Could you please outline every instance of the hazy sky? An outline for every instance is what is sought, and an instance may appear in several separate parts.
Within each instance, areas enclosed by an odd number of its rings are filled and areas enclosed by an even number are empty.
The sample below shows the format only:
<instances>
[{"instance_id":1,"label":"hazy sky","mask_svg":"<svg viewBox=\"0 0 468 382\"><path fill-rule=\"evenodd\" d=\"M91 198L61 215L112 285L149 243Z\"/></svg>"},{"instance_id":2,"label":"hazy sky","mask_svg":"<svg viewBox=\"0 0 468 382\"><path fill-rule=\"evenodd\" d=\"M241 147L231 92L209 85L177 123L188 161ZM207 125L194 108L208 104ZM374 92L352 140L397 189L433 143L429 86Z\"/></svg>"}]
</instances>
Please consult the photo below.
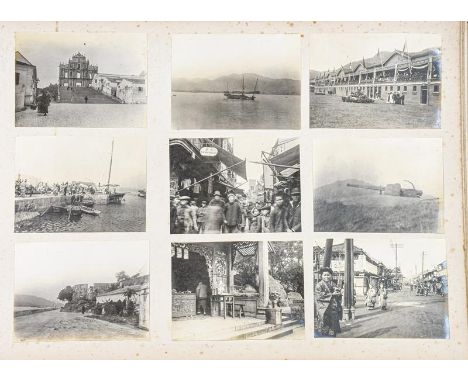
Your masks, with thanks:
<instances>
[{"instance_id":1,"label":"hazy sky","mask_svg":"<svg viewBox=\"0 0 468 382\"><path fill-rule=\"evenodd\" d=\"M82 241L80 242L63 242L21 243L16 245L15 264L15 293L33 295L56 301L59 291L68 285L73 285L83 283L108 282L116 282L115 274L123 270L130 276L137 273L148 274L149 270L149 256L148 241L108 241L94 242Z\"/></svg>"},{"instance_id":2,"label":"hazy sky","mask_svg":"<svg viewBox=\"0 0 468 382\"><path fill-rule=\"evenodd\" d=\"M390 268L395 268L395 249L390 245L395 244L401 244L403 247L398 249L398 265L405 277L412 277L421 273L422 261L422 253L424 250L424 270L431 270L435 266L446 260L446 254L445 241L442 239L407 239L400 236L398 240L381 238L377 239L354 239L354 245L364 250L368 255L376 260L380 261L386 266ZM343 238L334 238L334 244L340 244L344 242ZM316 241L315 244L323 248L325 245L325 240L320 241Z\"/></svg>"},{"instance_id":3,"label":"hazy sky","mask_svg":"<svg viewBox=\"0 0 468 382\"><path fill-rule=\"evenodd\" d=\"M64 136L60 137L48 136L18 137L16 144L16 172L23 178L29 176L32 182L40 180L50 183L68 181L88 181L96 183L106 184L108 175L111 152L112 137L100 137L96 136L90 137ZM111 183L130 188L146 188L146 143L144 137L136 136L120 136L114 138L114 150L111 179Z\"/></svg>"},{"instance_id":4,"label":"hazy sky","mask_svg":"<svg viewBox=\"0 0 468 382\"><path fill-rule=\"evenodd\" d=\"M441 39L439 34L386 34L382 33L354 34L342 33L340 34L312 34L310 41L310 69L322 71L336 69L350 62L372 57L377 54L378 50L383 51L394 51L395 49L402 50L406 39L408 52L414 52L429 48L441 48Z\"/></svg>"},{"instance_id":5,"label":"hazy sky","mask_svg":"<svg viewBox=\"0 0 468 382\"><path fill-rule=\"evenodd\" d=\"M401 183L403 187L412 187L404 181L408 180L414 183L416 188L423 190L424 194L439 197L443 197L443 169L442 146L441 140L432 138L410 139L386 139L319 139L315 141L313 150L314 164L314 188L332 183L338 180L355 179L383 186L390 183Z\"/></svg>"},{"instance_id":6,"label":"hazy sky","mask_svg":"<svg viewBox=\"0 0 468 382\"><path fill-rule=\"evenodd\" d=\"M174 35L172 42L172 78L185 78L189 79L198 78L212 79L229 74L253 73L272 78L281 78L300 79L301 61L300 51L301 43L299 35L273 34L269 35L245 34L225 34L207 35Z\"/></svg>"},{"instance_id":7,"label":"hazy sky","mask_svg":"<svg viewBox=\"0 0 468 382\"><path fill-rule=\"evenodd\" d=\"M146 35L141 33L63 33L16 33L16 49L32 63L36 66L39 80L39 87L44 87L58 82L59 64L66 63L75 54L79 52L87 57L91 64L98 65L98 73L127 74L139 74L147 68L146 52L147 48Z\"/></svg>"}]
</instances>

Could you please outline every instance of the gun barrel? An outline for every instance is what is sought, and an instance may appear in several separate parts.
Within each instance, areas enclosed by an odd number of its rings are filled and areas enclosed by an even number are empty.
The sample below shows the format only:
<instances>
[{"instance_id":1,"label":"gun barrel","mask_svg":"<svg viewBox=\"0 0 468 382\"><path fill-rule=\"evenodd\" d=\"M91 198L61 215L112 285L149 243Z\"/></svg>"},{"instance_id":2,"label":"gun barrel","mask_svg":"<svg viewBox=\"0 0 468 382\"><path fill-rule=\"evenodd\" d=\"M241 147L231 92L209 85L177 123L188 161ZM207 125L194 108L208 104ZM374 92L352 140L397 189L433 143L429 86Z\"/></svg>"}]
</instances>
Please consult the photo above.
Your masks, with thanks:
<instances>
[{"instance_id":1,"label":"gun barrel","mask_svg":"<svg viewBox=\"0 0 468 382\"><path fill-rule=\"evenodd\" d=\"M347 183L347 186L350 187L356 188L367 189L379 191L383 191L386 189L383 187L376 186L372 186L360 185L351 183Z\"/></svg>"}]
</instances>

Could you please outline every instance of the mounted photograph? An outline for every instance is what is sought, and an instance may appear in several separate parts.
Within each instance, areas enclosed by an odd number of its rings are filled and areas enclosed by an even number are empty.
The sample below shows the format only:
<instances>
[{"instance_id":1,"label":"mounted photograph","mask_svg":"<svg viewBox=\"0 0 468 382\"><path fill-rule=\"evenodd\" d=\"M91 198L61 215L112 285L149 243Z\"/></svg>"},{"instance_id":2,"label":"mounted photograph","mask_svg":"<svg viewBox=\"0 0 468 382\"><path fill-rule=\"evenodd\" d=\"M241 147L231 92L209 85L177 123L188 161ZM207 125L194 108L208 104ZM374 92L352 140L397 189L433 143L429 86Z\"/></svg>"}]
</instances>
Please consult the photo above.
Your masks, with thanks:
<instances>
[{"instance_id":1,"label":"mounted photograph","mask_svg":"<svg viewBox=\"0 0 468 382\"><path fill-rule=\"evenodd\" d=\"M441 85L441 36L437 34L393 34L377 33L355 34L342 33L338 34L313 34L310 39L310 128L366 128L371 129L400 128L440 128L442 90Z\"/></svg>"},{"instance_id":2,"label":"mounted photograph","mask_svg":"<svg viewBox=\"0 0 468 382\"><path fill-rule=\"evenodd\" d=\"M146 34L130 33L25 33L15 33L15 121L17 127L90 127L95 128L112 127L139 128L146 127L147 101L147 86L146 82L147 60L146 53L147 49Z\"/></svg>"},{"instance_id":3,"label":"mounted photograph","mask_svg":"<svg viewBox=\"0 0 468 382\"><path fill-rule=\"evenodd\" d=\"M404 138L358 139L342 138L340 139L316 139L313 146L314 170L314 231L319 232L363 232L440 233L444 232L443 221L443 169L442 140L437 138Z\"/></svg>"},{"instance_id":4,"label":"mounted photograph","mask_svg":"<svg viewBox=\"0 0 468 382\"><path fill-rule=\"evenodd\" d=\"M149 247L146 241L118 241L82 242L64 242L16 243L15 262L14 333L16 341L112 340L134 340L149 339L150 290L149 279Z\"/></svg>"},{"instance_id":5,"label":"mounted photograph","mask_svg":"<svg viewBox=\"0 0 468 382\"><path fill-rule=\"evenodd\" d=\"M314 334L316 338L332 337L345 338L410 338L445 339L449 338L448 295L448 276L445 243L444 239L414 239L398 237L398 239L375 238L369 239L329 239L316 241L313 251L315 315L314 324Z\"/></svg>"},{"instance_id":6,"label":"mounted photograph","mask_svg":"<svg viewBox=\"0 0 468 382\"><path fill-rule=\"evenodd\" d=\"M237 137L233 138L175 138L169 140L170 163L170 234L213 234L246 233L301 232L300 143L297 137L288 138L264 137L260 140L255 140L250 137Z\"/></svg>"},{"instance_id":7,"label":"mounted photograph","mask_svg":"<svg viewBox=\"0 0 468 382\"><path fill-rule=\"evenodd\" d=\"M301 241L261 242L242 242L171 243L172 282L172 339L177 341L238 340L263 340L274 339L303 340L305 332L304 307L304 291L303 246Z\"/></svg>"},{"instance_id":8,"label":"mounted photograph","mask_svg":"<svg viewBox=\"0 0 468 382\"><path fill-rule=\"evenodd\" d=\"M179 34L172 37L172 129L300 129L301 79L301 36L294 34L203 34L190 35Z\"/></svg>"},{"instance_id":9,"label":"mounted photograph","mask_svg":"<svg viewBox=\"0 0 468 382\"><path fill-rule=\"evenodd\" d=\"M97 136L88 137L68 136L36 136L18 137L16 141L16 170L17 176L14 187L15 197L15 232L144 232L146 228L146 139L141 135L111 137ZM73 150L82 140L79 151Z\"/></svg>"}]
</instances>

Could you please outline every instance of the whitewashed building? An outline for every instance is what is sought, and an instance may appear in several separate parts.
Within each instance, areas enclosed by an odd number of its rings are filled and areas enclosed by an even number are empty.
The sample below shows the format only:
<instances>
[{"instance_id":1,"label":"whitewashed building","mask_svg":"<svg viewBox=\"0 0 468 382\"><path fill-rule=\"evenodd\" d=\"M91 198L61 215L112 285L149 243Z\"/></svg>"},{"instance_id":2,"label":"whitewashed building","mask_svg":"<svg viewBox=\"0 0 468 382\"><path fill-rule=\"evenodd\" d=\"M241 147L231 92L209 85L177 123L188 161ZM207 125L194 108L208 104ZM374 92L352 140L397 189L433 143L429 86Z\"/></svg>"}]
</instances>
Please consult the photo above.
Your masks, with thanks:
<instances>
[{"instance_id":1,"label":"whitewashed building","mask_svg":"<svg viewBox=\"0 0 468 382\"><path fill-rule=\"evenodd\" d=\"M91 85L92 88L106 95L117 98L123 103L146 103L146 80L145 76L123 75L98 73L93 76L93 79Z\"/></svg>"},{"instance_id":2,"label":"whitewashed building","mask_svg":"<svg viewBox=\"0 0 468 382\"><path fill-rule=\"evenodd\" d=\"M30 62L17 50L15 53L15 110L18 111L23 110L28 106L36 105L37 87L38 81L36 67Z\"/></svg>"}]
</instances>

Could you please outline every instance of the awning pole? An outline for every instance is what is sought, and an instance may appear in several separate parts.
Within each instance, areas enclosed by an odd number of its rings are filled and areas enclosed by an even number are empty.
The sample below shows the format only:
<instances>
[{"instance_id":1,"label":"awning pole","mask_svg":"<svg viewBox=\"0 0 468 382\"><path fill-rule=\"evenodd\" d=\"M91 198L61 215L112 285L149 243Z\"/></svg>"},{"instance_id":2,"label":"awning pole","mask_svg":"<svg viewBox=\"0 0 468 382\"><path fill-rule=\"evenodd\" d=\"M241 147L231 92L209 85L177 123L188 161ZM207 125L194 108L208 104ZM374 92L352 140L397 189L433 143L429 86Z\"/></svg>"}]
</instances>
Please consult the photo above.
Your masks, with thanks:
<instances>
[{"instance_id":1,"label":"awning pole","mask_svg":"<svg viewBox=\"0 0 468 382\"><path fill-rule=\"evenodd\" d=\"M178 190L179 192L192 187L194 185L202 182L219 174L236 166L246 161L244 160L235 164L224 169L213 174L198 181L193 183L189 186L179 189Z\"/></svg>"},{"instance_id":2,"label":"awning pole","mask_svg":"<svg viewBox=\"0 0 468 382\"><path fill-rule=\"evenodd\" d=\"M272 163L259 162L253 161L249 161L249 163L261 164L265 166L271 166L276 167L289 168L300 169L300 167L296 166L281 165Z\"/></svg>"}]
</instances>

